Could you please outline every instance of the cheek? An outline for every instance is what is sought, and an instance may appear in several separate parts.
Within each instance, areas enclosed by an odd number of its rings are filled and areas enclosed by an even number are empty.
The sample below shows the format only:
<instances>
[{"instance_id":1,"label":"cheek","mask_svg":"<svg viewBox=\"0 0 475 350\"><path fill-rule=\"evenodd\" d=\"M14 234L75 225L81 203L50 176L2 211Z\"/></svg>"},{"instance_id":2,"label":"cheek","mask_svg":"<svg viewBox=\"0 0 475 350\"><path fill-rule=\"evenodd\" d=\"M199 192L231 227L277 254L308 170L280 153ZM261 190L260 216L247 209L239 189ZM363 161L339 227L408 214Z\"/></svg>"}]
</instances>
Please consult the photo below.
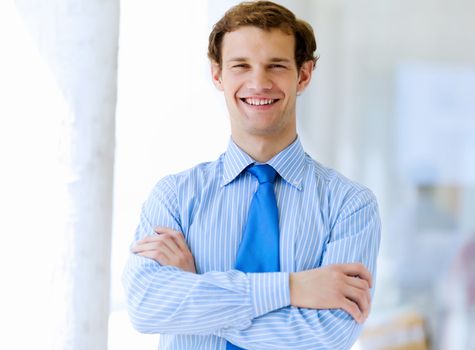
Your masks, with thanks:
<instances>
[{"instance_id":1,"label":"cheek","mask_svg":"<svg viewBox=\"0 0 475 350\"><path fill-rule=\"evenodd\" d=\"M230 103L234 103L232 104L239 102L239 97L238 99L239 94L239 90L240 91L238 86L226 86L224 90L224 95L226 100L228 104Z\"/></svg>"},{"instance_id":2,"label":"cheek","mask_svg":"<svg viewBox=\"0 0 475 350\"><path fill-rule=\"evenodd\" d=\"M232 72L223 72L222 78L223 84L226 88L228 90L235 90L235 91L242 86L245 85L246 78L245 74L234 73Z\"/></svg>"},{"instance_id":3,"label":"cheek","mask_svg":"<svg viewBox=\"0 0 475 350\"><path fill-rule=\"evenodd\" d=\"M237 105L239 101L236 99L235 94L228 92L225 91L224 95L226 107L227 107L228 111L233 111L238 109L238 107Z\"/></svg>"}]
</instances>

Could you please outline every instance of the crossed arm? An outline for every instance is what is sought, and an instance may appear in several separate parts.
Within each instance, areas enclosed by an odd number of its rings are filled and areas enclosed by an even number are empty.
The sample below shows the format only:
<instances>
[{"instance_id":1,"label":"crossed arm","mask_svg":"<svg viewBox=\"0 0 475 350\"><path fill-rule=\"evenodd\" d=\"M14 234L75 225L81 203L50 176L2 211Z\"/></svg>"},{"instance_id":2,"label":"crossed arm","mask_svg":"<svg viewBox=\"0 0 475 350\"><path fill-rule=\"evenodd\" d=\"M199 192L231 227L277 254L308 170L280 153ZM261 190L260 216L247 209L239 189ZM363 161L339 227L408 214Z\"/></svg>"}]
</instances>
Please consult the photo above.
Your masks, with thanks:
<instances>
[{"instance_id":1,"label":"crossed arm","mask_svg":"<svg viewBox=\"0 0 475 350\"><path fill-rule=\"evenodd\" d=\"M370 273L360 262L350 264L334 264L319 268L294 273L290 273L289 285L290 289L290 305L297 307L315 309L343 309L348 313L359 323L363 323L369 314L371 301L370 288L372 288L372 278ZM163 266L173 266L192 273L196 273L194 259L182 233L166 227L156 227L154 235L148 236L141 240L132 248L132 252L141 256L155 260Z\"/></svg>"},{"instance_id":2,"label":"crossed arm","mask_svg":"<svg viewBox=\"0 0 475 350\"><path fill-rule=\"evenodd\" d=\"M380 226L376 202L370 193L364 193L356 199L332 229L332 238L322 255L319 268L300 272L244 273L235 270L197 274L192 253L188 247L182 234L173 203L169 198L162 198L164 190L155 192L145 205L130 258L123 275L131 321L140 332L185 335L217 335L245 348L264 349L273 348L290 349L348 349L355 340L370 309L370 287L372 292L373 281L371 276L374 272L380 236ZM347 234L349 226L353 228L351 234Z\"/></svg>"}]
</instances>

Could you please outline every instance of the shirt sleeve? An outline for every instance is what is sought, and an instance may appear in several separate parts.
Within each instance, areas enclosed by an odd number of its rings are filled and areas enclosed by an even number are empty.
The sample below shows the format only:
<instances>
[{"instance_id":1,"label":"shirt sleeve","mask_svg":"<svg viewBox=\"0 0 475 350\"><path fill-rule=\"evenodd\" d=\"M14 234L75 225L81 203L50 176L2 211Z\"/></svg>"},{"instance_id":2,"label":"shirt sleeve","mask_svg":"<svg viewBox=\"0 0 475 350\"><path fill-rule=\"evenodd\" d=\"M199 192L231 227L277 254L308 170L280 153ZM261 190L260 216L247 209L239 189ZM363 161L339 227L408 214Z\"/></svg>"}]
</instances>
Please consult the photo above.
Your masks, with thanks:
<instances>
[{"instance_id":1,"label":"shirt sleeve","mask_svg":"<svg viewBox=\"0 0 475 350\"><path fill-rule=\"evenodd\" d=\"M163 266L152 260L131 254L123 275L130 318L136 329L144 333L157 333L207 335L214 334L222 337L243 348L262 349L276 348L283 349L349 349L361 331L361 326L354 321L351 316L342 310L316 310L291 307L287 272L246 274L235 270L224 272L210 272L199 275L186 272L174 267ZM339 263L362 262L375 278L376 262L380 238L380 223L376 200L369 190L362 190L345 201L331 230L328 243L322 257L321 266ZM144 205L134 241L153 233L153 228L158 225L170 227L182 231L172 184L169 180L163 180L155 189Z\"/></svg>"},{"instance_id":2,"label":"shirt sleeve","mask_svg":"<svg viewBox=\"0 0 475 350\"><path fill-rule=\"evenodd\" d=\"M224 272L209 272L202 274L193 274L172 266L162 266L158 262L131 253L123 273L123 280L130 319L137 330L143 333L159 333L205 335L216 334L223 329L245 329L250 327L253 319L290 304L289 285L289 274L284 272L274 273L248 274L235 270ZM154 233L153 228L160 225L181 231L180 219L178 213L176 196L173 190L173 181L169 177L159 182L143 206L140 221L135 235L134 242L146 236Z\"/></svg>"},{"instance_id":3,"label":"shirt sleeve","mask_svg":"<svg viewBox=\"0 0 475 350\"><path fill-rule=\"evenodd\" d=\"M299 308L289 306L268 313L251 321L251 326L245 329L228 328L222 331L220 335L242 348L262 349L276 348L283 349L317 349L324 350L349 349L356 340L361 331L362 325L358 324L348 313L340 309L318 310ZM376 199L369 190L364 189L346 200L331 231L330 238L322 258L321 266L343 263L361 262L368 268L375 281L377 253L379 249L381 228ZM374 295L374 285L372 291Z\"/></svg>"}]
</instances>

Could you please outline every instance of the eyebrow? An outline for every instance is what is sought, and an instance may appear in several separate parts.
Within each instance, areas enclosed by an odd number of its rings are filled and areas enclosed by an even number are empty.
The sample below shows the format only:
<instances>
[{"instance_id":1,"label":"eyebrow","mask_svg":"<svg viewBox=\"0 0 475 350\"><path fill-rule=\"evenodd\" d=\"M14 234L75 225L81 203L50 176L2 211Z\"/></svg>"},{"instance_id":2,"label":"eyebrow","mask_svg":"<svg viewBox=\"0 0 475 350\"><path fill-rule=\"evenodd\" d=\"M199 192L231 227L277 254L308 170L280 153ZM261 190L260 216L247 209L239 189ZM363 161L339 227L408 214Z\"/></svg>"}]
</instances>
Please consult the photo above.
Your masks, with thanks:
<instances>
[{"instance_id":1,"label":"eyebrow","mask_svg":"<svg viewBox=\"0 0 475 350\"><path fill-rule=\"evenodd\" d=\"M284 58L275 57L270 59L269 62L274 63L291 63L291 60ZM245 57L236 57L228 60L226 61L229 62L245 62L249 60Z\"/></svg>"}]
</instances>

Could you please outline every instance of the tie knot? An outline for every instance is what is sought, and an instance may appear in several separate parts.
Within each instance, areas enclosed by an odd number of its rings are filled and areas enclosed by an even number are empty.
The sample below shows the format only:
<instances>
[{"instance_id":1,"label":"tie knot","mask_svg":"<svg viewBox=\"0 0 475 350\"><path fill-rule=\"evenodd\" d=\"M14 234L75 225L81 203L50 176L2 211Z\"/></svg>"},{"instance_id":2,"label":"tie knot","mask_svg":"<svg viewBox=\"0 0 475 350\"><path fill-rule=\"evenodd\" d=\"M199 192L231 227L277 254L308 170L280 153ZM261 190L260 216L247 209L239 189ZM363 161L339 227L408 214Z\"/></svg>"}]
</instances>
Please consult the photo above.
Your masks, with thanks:
<instances>
[{"instance_id":1,"label":"tie knot","mask_svg":"<svg viewBox=\"0 0 475 350\"><path fill-rule=\"evenodd\" d=\"M271 166L267 164L262 164L264 165L253 165L249 167L247 171L254 175L258 180L260 184L268 182L273 183L275 180L277 174L274 168Z\"/></svg>"}]
</instances>

